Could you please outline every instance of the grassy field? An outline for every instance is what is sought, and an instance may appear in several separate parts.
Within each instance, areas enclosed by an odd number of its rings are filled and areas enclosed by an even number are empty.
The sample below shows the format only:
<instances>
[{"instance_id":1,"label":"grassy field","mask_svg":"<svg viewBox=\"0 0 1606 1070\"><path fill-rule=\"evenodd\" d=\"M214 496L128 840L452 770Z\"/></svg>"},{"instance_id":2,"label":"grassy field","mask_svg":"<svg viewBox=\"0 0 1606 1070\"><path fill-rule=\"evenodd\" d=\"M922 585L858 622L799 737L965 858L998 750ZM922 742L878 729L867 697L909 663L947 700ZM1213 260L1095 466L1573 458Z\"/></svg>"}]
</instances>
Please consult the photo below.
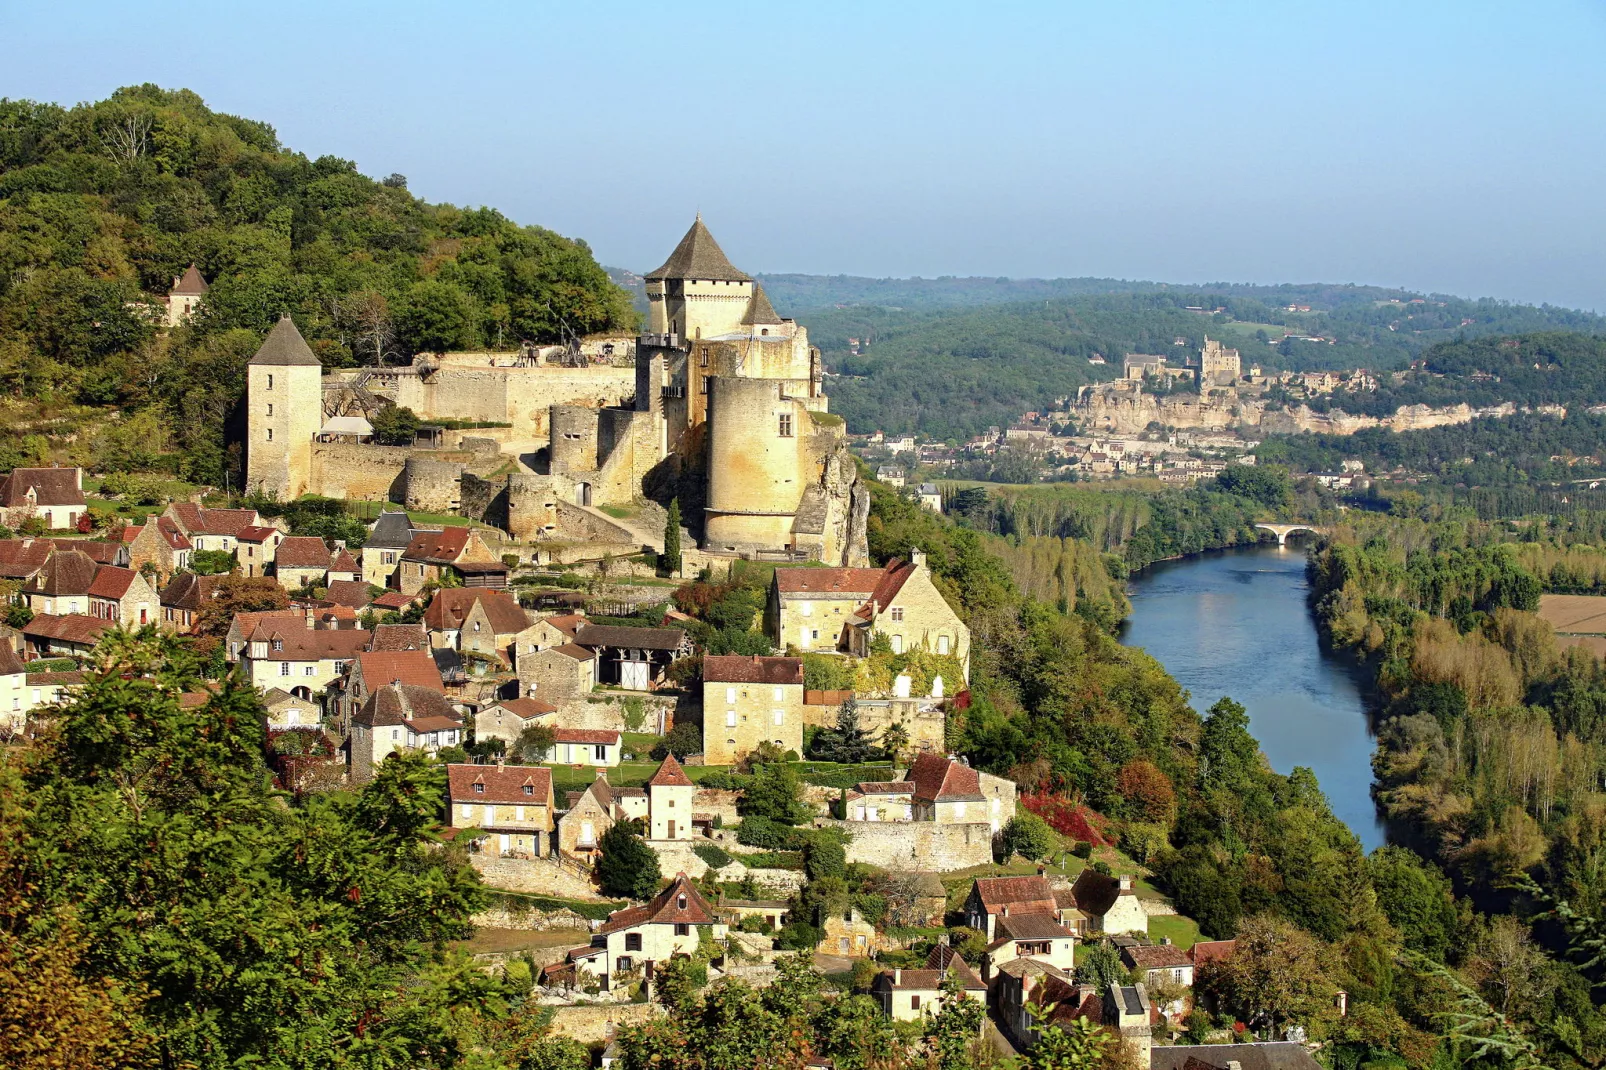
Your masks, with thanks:
<instances>
[{"instance_id":1,"label":"grassy field","mask_svg":"<svg viewBox=\"0 0 1606 1070\"><path fill-rule=\"evenodd\" d=\"M1202 938L1197 923L1191 919L1178 915L1151 916L1148 923L1148 933L1151 939L1157 943L1163 938L1169 938L1173 944L1185 950L1190 948Z\"/></svg>"}]
</instances>

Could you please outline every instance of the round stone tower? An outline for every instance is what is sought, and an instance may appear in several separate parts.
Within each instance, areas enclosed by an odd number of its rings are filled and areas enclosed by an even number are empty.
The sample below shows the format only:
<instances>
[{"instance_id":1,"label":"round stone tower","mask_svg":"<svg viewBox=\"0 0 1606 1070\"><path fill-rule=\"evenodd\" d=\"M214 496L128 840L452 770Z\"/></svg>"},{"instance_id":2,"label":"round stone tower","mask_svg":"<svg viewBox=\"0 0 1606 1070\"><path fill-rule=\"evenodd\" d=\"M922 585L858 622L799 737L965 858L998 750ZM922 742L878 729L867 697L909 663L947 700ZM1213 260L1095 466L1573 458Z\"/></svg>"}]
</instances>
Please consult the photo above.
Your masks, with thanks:
<instances>
[{"instance_id":1,"label":"round stone tower","mask_svg":"<svg viewBox=\"0 0 1606 1070\"><path fill-rule=\"evenodd\" d=\"M809 417L804 409L779 393L781 384L771 380L719 377L710 380L706 543L709 549L777 549L791 546L791 531L805 483L805 455L800 445L805 429L798 425Z\"/></svg>"},{"instance_id":2,"label":"round stone tower","mask_svg":"<svg viewBox=\"0 0 1606 1070\"><path fill-rule=\"evenodd\" d=\"M549 468L553 474L571 472L592 472L598 468L598 436L599 420L598 411L589 407L572 405L552 405L550 409Z\"/></svg>"}]
</instances>

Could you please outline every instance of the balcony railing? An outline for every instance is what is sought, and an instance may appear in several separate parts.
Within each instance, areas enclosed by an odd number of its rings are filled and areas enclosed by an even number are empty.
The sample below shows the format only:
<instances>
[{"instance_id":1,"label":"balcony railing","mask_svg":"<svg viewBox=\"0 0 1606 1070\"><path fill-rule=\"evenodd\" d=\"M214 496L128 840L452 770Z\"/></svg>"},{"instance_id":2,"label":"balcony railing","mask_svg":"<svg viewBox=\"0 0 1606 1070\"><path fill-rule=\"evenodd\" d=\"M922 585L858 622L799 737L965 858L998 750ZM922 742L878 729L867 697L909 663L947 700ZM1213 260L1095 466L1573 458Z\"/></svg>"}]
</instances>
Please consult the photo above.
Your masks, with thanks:
<instances>
[{"instance_id":1,"label":"balcony railing","mask_svg":"<svg viewBox=\"0 0 1606 1070\"><path fill-rule=\"evenodd\" d=\"M642 333L638 339L638 347L653 347L680 348L680 342L678 333L671 332L667 333Z\"/></svg>"}]
</instances>

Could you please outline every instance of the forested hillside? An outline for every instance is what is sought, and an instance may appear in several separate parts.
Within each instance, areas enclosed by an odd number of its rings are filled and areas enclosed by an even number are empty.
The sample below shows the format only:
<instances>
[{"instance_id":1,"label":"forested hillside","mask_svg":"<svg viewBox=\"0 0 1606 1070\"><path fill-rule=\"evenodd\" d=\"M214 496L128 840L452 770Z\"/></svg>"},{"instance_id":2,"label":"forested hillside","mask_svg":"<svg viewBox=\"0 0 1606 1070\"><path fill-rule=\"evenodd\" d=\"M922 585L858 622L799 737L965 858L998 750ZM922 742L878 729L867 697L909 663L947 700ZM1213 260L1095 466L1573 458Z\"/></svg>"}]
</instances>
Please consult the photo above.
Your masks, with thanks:
<instances>
[{"instance_id":1,"label":"forested hillside","mask_svg":"<svg viewBox=\"0 0 1606 1070\"><path fill-rule=\"evenodd\" d=\"M1345 291L1330 309L1294 313L1253 296L1173 291L1099 294L975 308L913 311L869 305L824 309L807 316L812 338L822 349L831 372L833 407L855 427L878 427L890 433L915 430L950 440L1013 421L1025 410L1043 409L1087 383L1116 376L1125 352L1166 354L1177 362L1194 357L1207 335L1239 349L1245 367L1295 371L1365 367L1378 371L1402 370L1436 343L1455 343L1433 351L1447 378L1423 376L1375 393L1338 397L1322 405L1376 413L1404 403L1503 400L1587 392L1579 374L1563 373L1569 387L1545 389L1539 372L1506 385L1471 377L1472 364L1495 365L1483 352L1499 342L1459 342L1460 338L1557 328L1606 334L1606 319L1582 312L1447 298L1416 304L1378 298L1355 299ZM1581 334L1549 333L1523 339L1525 357L1577 371L1602 342ZM1095 355L1106 358L1103 366L1087 363ZM852 353L850 339L859 339L860 353ZM776 299L784 315L796 310Z\"/></svg>"},{"instance_id":2,"label":"forested hillside","mask_svg":"<svg viewBox=\"0 0 1606 1070\"><path fill-rule=\"evenodd\" d=\"M20 407L11 429L79 434L82 451L105 429L101 406L136 427L141 464L165 466L197 482L220 483L225 471L224 422L243 389L242 366L274 319L287 310L326 366L407 361L415 351L516 345L636 323L628 294L611 283L584 243L532 226L519 226L493 209L429 204L409 194L404 176L369 179L350 161L327 155L313 161L281 144L268 123L213 112L192 92L145 85L118 90L106 101L69 107L26 101L0 100L0 390ZM193 326L162 336L152 304L193 261L212 286ZM35 458L16 433L0 445L0 469Z\"/></svg>"}]
</instances>

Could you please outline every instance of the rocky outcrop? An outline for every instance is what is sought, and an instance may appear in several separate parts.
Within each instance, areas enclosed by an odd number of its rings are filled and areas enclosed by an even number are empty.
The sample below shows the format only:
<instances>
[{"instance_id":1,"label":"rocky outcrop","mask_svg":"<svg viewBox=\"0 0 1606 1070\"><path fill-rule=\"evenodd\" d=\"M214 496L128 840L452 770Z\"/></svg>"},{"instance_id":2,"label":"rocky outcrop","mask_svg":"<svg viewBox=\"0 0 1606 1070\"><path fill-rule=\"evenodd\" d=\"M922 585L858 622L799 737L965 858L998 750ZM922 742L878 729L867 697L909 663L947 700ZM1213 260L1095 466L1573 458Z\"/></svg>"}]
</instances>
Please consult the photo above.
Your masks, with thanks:
<instances>
[{"instance_id":1,"label":"rocky outcrop","mask_svg":"<svg viewBox=\"0 0 1606 1070\"><path fill-rule=\"evenodd\" d=\"M1523 411L1565 417L1566 407L1553 405L1520 408L1512 403L1478 409L1465 404L1441 407L1421 405L1402 406L1386 418L1354 414L1335 409L1321 414L1304 405L1293 408L1269 408L1262 400L1227 394L1204 399L1194 395L1155 396L1118 385L1084 388L1076 403L1076 412L1086 431L1093 433L1137 434L1155 423L1165 427L1219 431L1247 431L1262 434L1292 434L1302 432L1349 435L1363 429L1381 427L1388 430L1405 431L1463 424L1480 417L1507 417Z\"/></svg>"}]
</instances>

